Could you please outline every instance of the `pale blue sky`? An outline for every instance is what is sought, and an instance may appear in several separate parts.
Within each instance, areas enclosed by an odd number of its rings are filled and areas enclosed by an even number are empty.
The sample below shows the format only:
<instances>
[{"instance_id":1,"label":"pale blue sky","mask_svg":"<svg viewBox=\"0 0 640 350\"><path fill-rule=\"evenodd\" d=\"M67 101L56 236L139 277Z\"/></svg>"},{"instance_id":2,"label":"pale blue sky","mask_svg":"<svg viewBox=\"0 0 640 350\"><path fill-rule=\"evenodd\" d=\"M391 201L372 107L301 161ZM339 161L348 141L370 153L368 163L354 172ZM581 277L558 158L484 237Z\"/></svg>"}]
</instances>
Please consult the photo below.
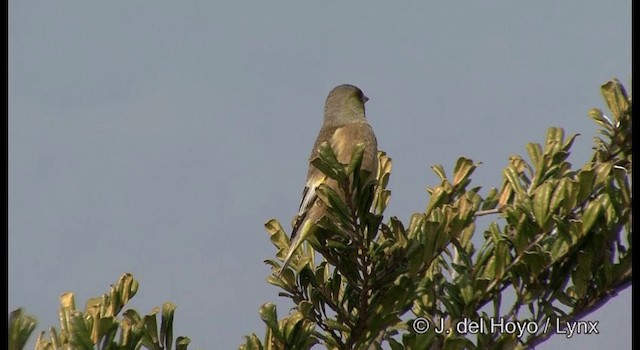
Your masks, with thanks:
<instances>
[{"instance_id":1,"label":"pale blue sky","mask_svg":"<svg viewBox=\"0 0 640 350\"><path fill-rule=\"evenodd\" d=\"M22 306L40 318L39 330L57 324L58 294L72 289L81 308L87 298L101 294L125 272L132 272L142 285L130 306L144 313L168 300L177 304L175 334L190 336L193 349L235 349L251 331L262 337L265 330L257 311L262 302L277 302L281 316L292 306L264 281L270 270L262 261L275 253L262 224L274 216L286 227L297 210L306 174L307 158L321 122L323 103L330 88L342 83L356 84L370 97L366 110L381 147L394 161L391 204L386 214L406 221L412 212L424 210L429 199L424 189L438 181L428 167L440 163L450 172L459 155L483 162L472 181L486 189L500 184L500 174L510 154L524 154L527 141L543 142L547 127L562 126L567 134L580 133L571 160L577 168L588 160L596 128L586 114L591 107L604 108L598 86L615 76L628 86L631 74L631 1L417 1L398 3L376 1L254 2L214 1L9 1L9 310ZM565 339L557 335L538 349L631 348L631 287L586 319L599 321L600 334Z\"/></svg>"}]
</instances>

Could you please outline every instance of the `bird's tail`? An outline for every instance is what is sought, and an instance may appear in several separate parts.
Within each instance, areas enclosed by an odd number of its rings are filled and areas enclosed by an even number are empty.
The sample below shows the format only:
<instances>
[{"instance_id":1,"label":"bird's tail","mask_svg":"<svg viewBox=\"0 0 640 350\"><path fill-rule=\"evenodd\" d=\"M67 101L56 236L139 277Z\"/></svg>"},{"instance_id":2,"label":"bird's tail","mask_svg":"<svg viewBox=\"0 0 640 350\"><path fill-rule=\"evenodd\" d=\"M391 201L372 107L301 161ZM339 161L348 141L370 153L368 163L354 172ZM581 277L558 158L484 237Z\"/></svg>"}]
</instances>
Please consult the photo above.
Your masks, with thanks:
<instances>
[{"instance_id":1,"label":"bird's tail","mask_svg":"<svg viewBox=\"0 0 640 350\"><path fill-rule=\"evenodd\" d=\"M292 234L292 239L290 243L289 249L285 258L283 264L278 273L278 278L287 269L290 264L295 252L314 231L317 226L312 222L310 220L306 220L302 225L299 230L295 229Z\"/></svg>"}]
</instances>

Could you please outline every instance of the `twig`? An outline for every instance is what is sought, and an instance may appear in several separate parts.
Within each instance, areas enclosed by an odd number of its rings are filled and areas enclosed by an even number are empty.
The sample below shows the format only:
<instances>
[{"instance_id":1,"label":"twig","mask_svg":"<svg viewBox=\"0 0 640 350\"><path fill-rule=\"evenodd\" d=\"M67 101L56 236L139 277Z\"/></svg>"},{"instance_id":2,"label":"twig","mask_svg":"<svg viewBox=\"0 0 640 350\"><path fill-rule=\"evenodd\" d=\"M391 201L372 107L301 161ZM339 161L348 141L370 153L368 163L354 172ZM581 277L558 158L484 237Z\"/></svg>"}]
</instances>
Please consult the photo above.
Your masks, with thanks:
<instances>
[{"instance_id":1,"label":"twig","mask_svg":"<svg viewBox=\"0 0 640 350\"><path fill-rule=\"evenodd\" d=\"M490 209L488 210L484 210L476 211L474 215L475 216L477 217L487 215L500 213L500 209Z\"/></svg>"}]
</instances>

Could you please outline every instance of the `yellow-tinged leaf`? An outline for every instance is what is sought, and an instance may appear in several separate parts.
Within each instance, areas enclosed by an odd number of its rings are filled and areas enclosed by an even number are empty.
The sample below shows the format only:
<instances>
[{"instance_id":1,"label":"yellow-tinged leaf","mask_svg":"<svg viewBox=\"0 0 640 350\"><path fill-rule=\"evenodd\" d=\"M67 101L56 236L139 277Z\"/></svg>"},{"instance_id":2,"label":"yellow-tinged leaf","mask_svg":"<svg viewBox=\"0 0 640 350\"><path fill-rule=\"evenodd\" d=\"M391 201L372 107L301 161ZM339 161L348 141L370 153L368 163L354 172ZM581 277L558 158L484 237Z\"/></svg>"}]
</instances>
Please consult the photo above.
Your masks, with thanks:
<instances>
[{"instance_id":1,"label":"yellow-tinged leaf","mask_svg":"<svg viewBox=\"0 0 640 350\"><path fill-rule=\"evenodd\" d=\"M275 247L279 249L277 255L280 259L284 259L288 251L290 243L289 237L284 231L277 219L271 219L264 224L264 225L267 232L270 236L270 240Z\"/></svg>"},{"instance_id":2,"label":"yellow-tinged leaf","mask_svg":"<svg viewBox=\"0 0 640 350\"><path fill-rule=\"evenodd\" d=\"M273 219L268 220L264 225L267 231L270 235L274 235L279 232L284 232L284 231L280 224L278 220L271 218Z\"/></svg>"},{"instance_id":3,"label":"yellow-tinged leaf","mask_svg":"<svg viewBox=\"0 0 640 350\"><path fill-rule=\"evenodd\" d=\"M604 115L600 109L594 108L588 112L589 115L597 124L606 129L611 129L613 126L610 120L604 117Z\"/></svg>"},{"instance_id":4,"label":"yellow-tinged leaf","mask_svg":"<svg viewBox=\"0 0 640 350\"><path fill-rule=\"evenodd\" d=\"M502 189L498 202L498 208L502 208L503 207L509 203L511 198L511 194L513 193L512 187L507 184L509 183L505 183Z\"/></svg>"},{"instance_id":5,"label":"yellow-tinged leaf","mask_svg":"<svg viewBox=\"0 0 640 350\"><path fill-rule=\"evenodd\" d=\"M75 310L75 301L74 294L71 292L66 292L60 295L60 303L61 307L67 309L71 311Z\"/></svg>"},{"instance_id":6,"label":"yellow-tinged leaf","mask_svg":"<svg viewBox=\"0 0 640 350\"><path fill-rule=\"evenodd\" d=\"M438 164L436 165L431 166L431 168L439 177L441 181L447 180L446 179L446 174L444 168L442 167L443 166Z\"/></svg>"},{"instance_id":7,"label":"yellow-tinged leaf","mask_svg":"<svg viewBox=\"0 0 640 350\"><path fill-rule=\"evenodd\" d=\"M519 174L523 173L524 171L528 166L526 162L518 155L511 155L509 158L510 163L514 168L517 172Z\"/></svg>"},{"instance_id":8,"label":"yellow-tinged leaf","mask_svg":"<svg viewBox=\"0 0 640 350\"><path fill-rule=\"evenodd\" d=\"M392 167L392 159L387 156L385 152L379 150L378 155L378 172L376 177L379 181L378 185L383 188L387 188L386 187L388 183Z\"/></svg>"},{"instance_id":9,"label":"yellow-tinged leaf","mask_svg":"<svg viewBox=\"0 0 640 350\"><path fill-rule=\"evenodd\" d=\"M474 171L475 167L470 159L463 157L458 158L454 170L453 187L459 184L463 181L467 179L470 174Z\"/></svg>"}]
</instances>

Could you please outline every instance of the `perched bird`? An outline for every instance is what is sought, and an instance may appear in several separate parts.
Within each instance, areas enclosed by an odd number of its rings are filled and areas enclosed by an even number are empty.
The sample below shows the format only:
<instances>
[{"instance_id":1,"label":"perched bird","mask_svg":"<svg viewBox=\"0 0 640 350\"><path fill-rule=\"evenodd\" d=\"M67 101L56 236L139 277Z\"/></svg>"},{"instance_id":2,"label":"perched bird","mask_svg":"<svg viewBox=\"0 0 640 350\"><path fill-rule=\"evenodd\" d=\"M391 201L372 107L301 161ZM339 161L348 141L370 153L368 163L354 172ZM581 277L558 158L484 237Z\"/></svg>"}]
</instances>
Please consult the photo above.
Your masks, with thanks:
<instances>
[{"instance_id":1,"label":"perched bird","mask_svg":"<svg viewBox=\"0 0 640 350\"><path fill-rule=\"evenodd\" d=\"M365 147L361 165L361 169L370 171L371 176L376 176L377 166L377 140L371 127L368 123L365 116L365 103L368 99L358 87L352 85L344 84L336 87L329 93L325 104L323 124L315 142L310 156L309 163L319 156L318 148L323 142L327 142L332 148L338 161L343 164L349 164L354 148L359 144L363 143ZM321 184L325 184L340 194L337 182L329 178L314 166L310 164L299 212L292 231L290 247L283 264L280 273L286 269L294 253L300 246L313 232L314 224L326 214L327 207L316 194L316 190Z\"/></svg>"}]
</instances>

